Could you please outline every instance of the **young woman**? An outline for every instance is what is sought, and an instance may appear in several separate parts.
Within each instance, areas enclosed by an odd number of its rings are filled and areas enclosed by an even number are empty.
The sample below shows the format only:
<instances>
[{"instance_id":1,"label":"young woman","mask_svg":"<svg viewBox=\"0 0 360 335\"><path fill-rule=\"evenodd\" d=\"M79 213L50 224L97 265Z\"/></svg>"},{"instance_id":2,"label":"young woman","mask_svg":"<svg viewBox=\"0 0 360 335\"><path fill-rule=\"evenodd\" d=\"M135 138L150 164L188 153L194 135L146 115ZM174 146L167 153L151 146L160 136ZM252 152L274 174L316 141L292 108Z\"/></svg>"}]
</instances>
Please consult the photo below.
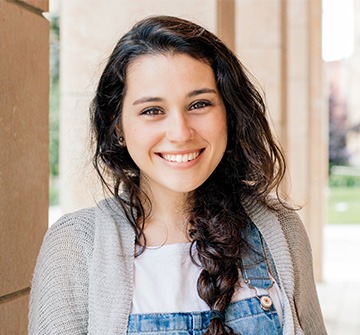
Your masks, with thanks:
<instances>
[{"instance_id":1,"label":"young woman","mask_svg":"<svg viewBox=\"0 0 360 335\"><path fill-rule=\"evenodd\" d=\"M136 24L117 44L101 77L91 109L95 146L94 164L105 186L113 196L94 207L65 216L52 226L45 238L37 263L31 295L29 333L34 334L228 334L296 334L319 335L326 334L314 284L310 246L303 226L296 213L270 192L277 190L285 170L283 157L271 134L262 98L250 81L243 66L231 51L214 35L198 25L178 18L161 16L146 19Z\"/></svg>"}]
</instances>

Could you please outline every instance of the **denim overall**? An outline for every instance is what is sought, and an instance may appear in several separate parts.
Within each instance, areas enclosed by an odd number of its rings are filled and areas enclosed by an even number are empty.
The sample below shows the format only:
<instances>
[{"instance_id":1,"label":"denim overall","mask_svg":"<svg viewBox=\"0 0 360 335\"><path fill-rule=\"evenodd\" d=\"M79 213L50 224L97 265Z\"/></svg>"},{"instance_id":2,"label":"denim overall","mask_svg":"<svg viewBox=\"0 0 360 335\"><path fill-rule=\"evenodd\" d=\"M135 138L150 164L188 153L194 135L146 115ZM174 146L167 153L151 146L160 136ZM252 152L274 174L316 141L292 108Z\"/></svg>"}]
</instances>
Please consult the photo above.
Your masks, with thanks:
<instances>
[{"instance_id":1,"label":"denim overall","mask_svg":"<svg viewBox=\"0 0 360 335\"><path fill-rule=\"evenodd\" d=\"M260 288L267 290L274 284L269 275L268 267L265 259L264 252L260 235L255 225L250 221L246 228L242 233L243 237L256 251L256 255L243 260L243 269L242 274L246 284L255 290L256 296L252 298L244 299L230 304L226 310L225 317L225 323L233 329L236 334L247 335L282 335L282 326L279 317L271 300L267 295L261 297L257 293L257 289ZM158 334L177 335L198 335L203 334L210 322L210 311L197 312L161 313L131 314L129 317L127 334L152 335Z\"/></svg>"}]
</instances>

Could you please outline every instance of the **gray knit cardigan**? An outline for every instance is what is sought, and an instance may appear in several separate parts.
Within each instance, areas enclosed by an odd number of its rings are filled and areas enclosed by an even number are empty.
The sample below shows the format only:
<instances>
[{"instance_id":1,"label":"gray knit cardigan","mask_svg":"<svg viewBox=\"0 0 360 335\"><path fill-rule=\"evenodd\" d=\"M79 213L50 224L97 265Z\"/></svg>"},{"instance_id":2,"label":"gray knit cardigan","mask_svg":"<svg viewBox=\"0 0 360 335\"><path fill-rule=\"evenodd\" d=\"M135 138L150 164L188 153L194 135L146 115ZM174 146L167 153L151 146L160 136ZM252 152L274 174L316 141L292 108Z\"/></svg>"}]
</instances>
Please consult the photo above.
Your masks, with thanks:
<instances>
[{"instance_id":1,"label":"gray knit cardigan","mask_svg":"<svg viewBox=\"0 0 360 335\"><path fill-rule=\"evenodd\" d=\"M131 307L133 286L134 232L122 212L113 200L99 202L98 206L64 216L49 229L44 239L35 270L31 292L29 322L29 335L77 334L116 335L126 334L128 317ZM277 210L272 210L254 201L248 201L243 204L248 214L259 230L265 242L274 273L282 292L284 306L283 335L322 335L326 333L314 283L311 251L308 238L302 223L296 213L283 207L273 199L272 204Z\"/></svg>"}]
</instances>

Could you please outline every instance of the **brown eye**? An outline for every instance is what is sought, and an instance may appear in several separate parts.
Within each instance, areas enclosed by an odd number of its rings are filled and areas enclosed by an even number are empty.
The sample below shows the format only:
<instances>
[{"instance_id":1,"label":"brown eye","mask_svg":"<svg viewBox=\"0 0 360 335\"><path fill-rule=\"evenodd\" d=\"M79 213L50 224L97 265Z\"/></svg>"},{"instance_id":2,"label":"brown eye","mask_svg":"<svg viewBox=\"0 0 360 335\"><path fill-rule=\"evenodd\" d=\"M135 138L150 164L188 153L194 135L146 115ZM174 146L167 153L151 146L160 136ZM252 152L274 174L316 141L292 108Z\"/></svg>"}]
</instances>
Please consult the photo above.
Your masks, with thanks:
<instances>
[{"instance_id":1,"label":"brown eye","mask_svg":"<svg viewBox=\"0 0 360 335\"><path fill-rule=\"evenodd\" d=\"M197 102L196 102L190 106L190 110L200 109L213 105L208 101L199 101Z\"/></svg>"},{"instance_id":2,"label":"brown eye","mask_svg":"<svg viewBox=\"0 0 360 335\"><path fill-rule=\"evenodd\" d=\"M162 114L162 111L158 108L148 108L141 112L141 115L143 115L156 116Z\"/></svg>"}]
</instances>

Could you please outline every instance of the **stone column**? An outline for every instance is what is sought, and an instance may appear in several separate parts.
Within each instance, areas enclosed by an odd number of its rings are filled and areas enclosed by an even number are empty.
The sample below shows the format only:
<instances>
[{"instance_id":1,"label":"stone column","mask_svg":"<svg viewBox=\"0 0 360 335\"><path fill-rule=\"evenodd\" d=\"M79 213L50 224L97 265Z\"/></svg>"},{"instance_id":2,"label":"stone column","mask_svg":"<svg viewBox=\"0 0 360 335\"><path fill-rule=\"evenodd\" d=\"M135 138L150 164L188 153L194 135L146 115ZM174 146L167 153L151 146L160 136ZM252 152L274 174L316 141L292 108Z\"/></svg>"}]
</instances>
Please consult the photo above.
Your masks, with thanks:
<instances>
[{"instance_id":1,"label":"stone column","mask_svg":"<svg viewBox=\"0 0 360 335\"><path fill-rule=\"evenodd\" d=\"M313 250L315 275L319 281L322 275L322 229L324 221L325 198L324 194L327 172L327 122L322 77L321 40L321 0L237 0L236 5L236 50L240 57L259 81L259 86L264 89L270 117L273 121L275 130L285 151L288 164L287 188L293 203L304 207L299 213L303 220L309 234Z\"/></svg>"},{"instance_id":2,"label":"stone column","mask_svg":"<svg viewBox=\"0 0 360 335\"><path fill-rule=\"evenodd\" d=\"M27 334L28 302L32 275L39 248L48 225L47 215L48 211L48 130L49 22L41 15L48 10L48 1L9 1L0 0L1 27L0 32L1 49L0 66L0 150L1 154L0 163L0 283L0 334Z\"/></svg>"},{"instance_id":3,"label":"stone column","mask_svg":"<svg viewBox=\"0 0 360 335\"><path fill-rule=\"evenodd\" d=\"M289 168L291 180L290 190L294 197L295 201L303 206L300 214L308 231L313 250L315 276L319 281L322 277L322 231L325 218L325 190L327 178L328 146L328 121L325 100L324 87L322 79L323 69L323 64L321 56L321 0L303 1L290 0L285 9L286 18L283 22L285 31L286 46L283 57L287 57L286 66L286 75L287 81L286 90L281 93L287 96L286 103L283 107L287 116L287 125L285 146L289 160Z\"/></svg>"}]
</instances>

